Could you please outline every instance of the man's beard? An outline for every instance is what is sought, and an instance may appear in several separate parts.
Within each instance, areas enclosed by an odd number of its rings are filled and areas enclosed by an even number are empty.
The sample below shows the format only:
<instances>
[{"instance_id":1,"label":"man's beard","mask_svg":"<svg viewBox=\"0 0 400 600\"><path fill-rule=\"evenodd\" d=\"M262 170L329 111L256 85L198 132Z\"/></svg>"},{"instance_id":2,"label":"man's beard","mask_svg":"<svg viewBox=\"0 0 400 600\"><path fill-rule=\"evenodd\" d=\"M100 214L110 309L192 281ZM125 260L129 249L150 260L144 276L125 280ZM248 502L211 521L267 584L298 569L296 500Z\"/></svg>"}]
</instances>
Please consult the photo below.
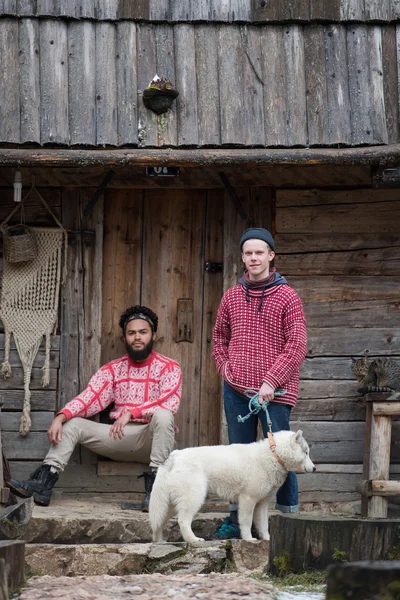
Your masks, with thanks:
<instances>
[{"instance_id":1,"label":"man's beard","mask_svg":"<svg viewBox=\"0 0 400 600\"><path fill-rule=\"evenodd\" d=\"M134 362L142 362L146 360L152 352L153 348L153 339L151 339L147 345L143 348L139 350L135 350L131 345L125 342L127 352L130 358Z\"/></svg>"}]
</instances>

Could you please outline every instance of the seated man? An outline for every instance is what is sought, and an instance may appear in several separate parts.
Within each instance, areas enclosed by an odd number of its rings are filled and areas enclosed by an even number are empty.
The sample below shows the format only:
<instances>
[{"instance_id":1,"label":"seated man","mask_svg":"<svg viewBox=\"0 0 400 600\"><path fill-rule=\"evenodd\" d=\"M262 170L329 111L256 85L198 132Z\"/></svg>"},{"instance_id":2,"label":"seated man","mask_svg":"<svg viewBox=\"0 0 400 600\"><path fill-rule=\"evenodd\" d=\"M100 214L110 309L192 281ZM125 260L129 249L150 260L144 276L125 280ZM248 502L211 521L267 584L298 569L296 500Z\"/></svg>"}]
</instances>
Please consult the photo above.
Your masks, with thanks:
<instances>
[{"instance_id":1,"label":"seated man","mask_svg":"<svg viewBox=\"0 0 400 600\"><path fill-rule=\"evenodd\" d=\"M142 505L142 511L147 512L152 488L158 467L166 460L174 446L174 416L178 409L181 397L182 375L178 363L154 351L153 346L158 324L158 316L146 306L136 306L127 309L121 316L119 323L123 333L127 354L106 364L95 373L84 391L64 406L51 423L47 434L51 445L42 465L25 481L18 481L10 478L7 483L13 492L23 497L33 496L36 503L45 506L49 504L54 486L69 460L75 446L79 443L96 453L118 461L134 461L149 463L150 471L143 474L145 479L145 495ZM114 422L110 425L95 422L87 419L103 410L114 402L110 417Z\"/></svg>"}]
</instances>

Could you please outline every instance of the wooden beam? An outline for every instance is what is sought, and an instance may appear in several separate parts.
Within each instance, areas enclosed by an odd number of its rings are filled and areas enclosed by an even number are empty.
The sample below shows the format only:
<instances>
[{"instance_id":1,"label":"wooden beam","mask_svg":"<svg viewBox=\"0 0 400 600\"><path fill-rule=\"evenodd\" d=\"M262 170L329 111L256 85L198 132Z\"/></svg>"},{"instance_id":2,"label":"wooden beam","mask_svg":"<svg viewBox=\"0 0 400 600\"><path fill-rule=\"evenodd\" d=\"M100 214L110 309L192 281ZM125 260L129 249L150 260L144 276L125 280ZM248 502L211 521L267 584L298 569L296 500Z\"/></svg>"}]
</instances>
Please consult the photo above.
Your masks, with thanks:
<instances>
[{"instance_id":1,"label":"wooden beam","mask_svg":"<svg viewBox=\"0 0 400 600\"><path fill-rule=\"evenodd\" d=\"M388 497L393 496L400 495L400 481L377 480L371 481L371 492L373 496Z\"/></svg>"},{"instance_id":2,"label":"wooden beam","mask_svg":"<svg viewBox=\"0 0 400 600\"><path fill-rule=\"evenodd\" d=\"M94 150L70 149L14 149L4 148L0 150L0 166L20 166L51 167L74 166L78 167L101 166L113 167L132 166L167 166L192 167L205 165L226 166L232 165L249 166L276 165L319 165L326 164L349 165L378 165L381 160L385 160L387 164L397 165L400 161L400 144L387 145L358 148L336 149L319 148L299 149L183 149L155 149L151 150L139 149Z\"/></svg>"},{"instance_id":3,"label":"wooden beam","mask_svg":"<svg viewBox=\"0 0 400 600\"><path fill-rule=\"evenodd\" d=\"M372 406L373 406L373 415L388 416L393 416L400 415L400 402L395 402L389 401L391 402L378 403L380 404L374 402Z\"/></svg>"}]
</instances>

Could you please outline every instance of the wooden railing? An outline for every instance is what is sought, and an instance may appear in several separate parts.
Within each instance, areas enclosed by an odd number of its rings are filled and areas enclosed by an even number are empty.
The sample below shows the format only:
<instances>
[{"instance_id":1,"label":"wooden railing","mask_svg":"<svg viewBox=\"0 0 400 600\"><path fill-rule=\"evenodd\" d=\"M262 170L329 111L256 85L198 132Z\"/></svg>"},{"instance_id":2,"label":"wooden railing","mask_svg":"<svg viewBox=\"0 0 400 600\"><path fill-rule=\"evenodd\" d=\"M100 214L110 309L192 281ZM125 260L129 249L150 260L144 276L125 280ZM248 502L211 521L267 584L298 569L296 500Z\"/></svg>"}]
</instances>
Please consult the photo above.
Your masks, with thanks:
<instances>
[{"instance_id":1,"label":"wooden railing","mask_svg":"<svg viewBox=\"0 0 400 600\"><path fill-rule=\"evenodd\" d=\"M388 401L387 399L390 394L372 393L366 395L366 423L364 447L363 474L363 480L358 489L362 495L361 512L362 517L377 518L387 518L388 510L388 500L390 496L400 495L400 481L389 481L392 422L392 416L400 416L400 401Z\"/></svg>"}]
</instances>

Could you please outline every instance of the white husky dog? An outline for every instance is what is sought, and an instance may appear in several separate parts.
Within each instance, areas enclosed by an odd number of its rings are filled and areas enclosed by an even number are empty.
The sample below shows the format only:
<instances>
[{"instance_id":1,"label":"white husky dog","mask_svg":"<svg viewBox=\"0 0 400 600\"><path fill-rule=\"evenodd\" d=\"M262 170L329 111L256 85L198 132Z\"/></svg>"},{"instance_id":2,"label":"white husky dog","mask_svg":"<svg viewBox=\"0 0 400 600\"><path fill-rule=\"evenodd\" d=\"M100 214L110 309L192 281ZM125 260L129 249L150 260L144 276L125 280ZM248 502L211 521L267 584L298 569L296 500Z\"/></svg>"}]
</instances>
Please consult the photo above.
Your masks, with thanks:
<instances>
[{"instance_id":1,"label":"white husky dog","mask_svg":"<svg viewBox=\"0 0 400 600\"><path fill-rule=\"evenodd\" d=\"M280 431L266 439L254 443L196 447L173 451L165 463L159 468L151 494L149 509L149 516L154 542L163 542L163 529L168 519L176 514L183 539L190 543L204 540L194 535L191 526L192 520L203 504L209 491L228 501L239 503L239 523L242 539L252 542L251 528L253 520L261 539L269 540L268 525L268 503L272 495L284 482L289 471L302 472L311 472L317 470L309 456L309 448L300 430L296 432Z\"/></svg>"}]
</instances>

